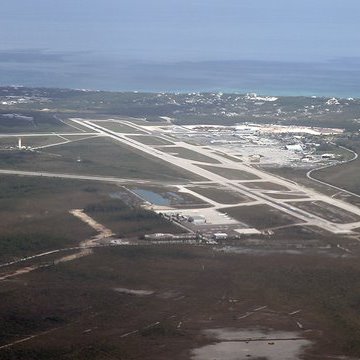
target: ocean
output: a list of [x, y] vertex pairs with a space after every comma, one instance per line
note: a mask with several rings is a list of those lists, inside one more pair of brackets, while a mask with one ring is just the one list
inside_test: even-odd
[[325, 62], [293, 62], [246, 60], [218, 61], [147, 62], [139, 60], [131, 61], [125, 61], [114, 57], [100, 58], [88, 53], [56, 54], [29, 53], [19, 52], [6, 56], [0, 52], [0, 85], [20, 85], [34, 87], [48, 87], [82, 89], [118, 91], [171, 92], [221, 92], [242, 93], [253, 92], [266, 95], [293, 96], [332, 96], [345, 98], [349, 97], [360, 98], [360, 59], [341, 59]]

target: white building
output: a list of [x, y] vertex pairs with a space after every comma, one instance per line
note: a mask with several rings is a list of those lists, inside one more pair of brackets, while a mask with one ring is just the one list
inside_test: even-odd
[[202, 225], [206, 224], [206, 218], [204, 216], [200, 215], [193, 215], [188, 218], [189, 219], [187, 220], [195, 225]]
[[303, 152], [303, 147], [299, 144], [295, 144], [293, 145], [287, 145], [284, 147], [288, 150], [289, 150], [297, 152]]
[[227, 233], [223, 233], [219, 232], [218, 233], [214, 233], [213, 236], [214, 240], [226, 240], [228, 238], [228, 234]]
[[338, 105], [340, 104], [338, 100], [337, 99], [333, 97], [334, 98], [332, 98], [328, 100], [327, 100], [326, 104], [329, 105]]

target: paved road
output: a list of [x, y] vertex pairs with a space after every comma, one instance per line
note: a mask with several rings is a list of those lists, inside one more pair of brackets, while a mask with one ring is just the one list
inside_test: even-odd
[[358, 154], [354, 151], [345, 147], [341, 146], [339, 146], [339, 147], [348, 151], [352, 153], [353, 154], [353, 158], [347, 161], [345, 161], [339, 164], [339, 163], [332, 164], [319, 167], [308, 171], [306, 175], [310, 180], [314, 181], [323, 185], [325, 185], [334, 189], [348, 194], [360, 198], [360, 195], [344, 189], [339, 187], [317, 179], [312, 176], [312, 173], [316, 171], [332, 167], [339, 166], [343, 164], [346, 164], [354, 161], [358, 158]]
[[[134, 179], [121, 178], [101, 176], [78, 175], [70, 174], [55, 173], [45, 172], [21, 171], [17, 170], [6, 170], [2, 169], [4, 170], [0, 170], [0, 174], [11, 175], [29, 176], [36, 177], [42, 177], [57, 178], [66, 179], [85, 180], [105, 182], [115, 183], [122, 184], [129, 184], [133, 183], [137, 184], [141, 183], [142, 184], [150, 184], [148, 183], [154, 184], [154, 181]], [[158, 182], [163, 184], [167, 182], [165, 182]]]
[[[225, 187], [232, 190], [268, 205], [287, 214], [303, 221], [307, 224], [317, 226], [333, 233], [345, 233], [350, 231], [352, 227], [350, 225], [334, 223], [284, 202], [278, 199], [275, 199], [258, 190], [250, 189], [238, 182], [213, 173], [200, 167], [196, 162], [171, 155], [127, 137], [126, 134], [120, 134], [92, 122], [78, 119], [71, 119], [76, 123], [80, 124], [120, 142], [150, 155], [194, 173]], [[249, 172], [261, 178], [265, 181], [269, 181], [286, 187], [291, 190], [302, 190], [310, 197], [327, 202], [344, 210], [360, 215], [360, 209], [355, 206], [319, 193], [307, 188], [298, 186], [294, 183], [243, 164], [236, 163], [215, 154], [209, 150], [201, 147], [182, 142], [176, 144], [217, 160], [224, 166], [228, 166], [243, 171]], [[133, 125], [125, 120], [123, 123], [129, 126]]]
[[[82, 135], [88, 135], [107, 136], [123, 144], [145, 153], [149, 155], [193, 173], [204, 178], [205, 181], [210, 181], [246, 196], [257, 202], [263, 203], [305, 222], [306, 224], [317, 226], [334, 233], [343, 233], [351, 230], [357, 227], [358, 223], [342, 224], [337, 224], [298, 208], [286, 202], [289, 199], [275, 199], [268, 195], [262, 189], [251, 189], [246, 186], [246, 182], [231, 180], [207, 170], [201, 167], [204, 163], [174, 156], [163, 152], [155, 148], [137, 141], [135, 139], [127, 137], [127, 134], [120, 134], [101, 126], [99, 122], [94, 123], [93, 121], [80, 119], [71, 119], [72, 122], [87, 128], [92, 131], [80, 133]], [[241, 163], [235, 162], [231, 160], [214, 153], [211, 149], [193, 145], [181, 141], [173, 143], [201, 154], [220, 162], [215, 166], [226, 167], [247, 172], [259, 177], [261, 180], [275, 183], [283, 186], [292, 191], [302, 191], [312, 200], [320, 200], [352, 213], [360, 216], [360, 209], [353, 205], [337, 199], [335, 199], [287, 180]], [[0, 174], [46, 177], [107, 182], [122, 184], [140, 183], [145, 184], [153, 184], [154, 181], [134, 179], [126, 179], [104, 176], [81, 175], [11, 170], [0, 170]], [[79, 133], [64, 133], [59, 134], [51, 133], [45, 133], [43, 134], [10, 134], [0, 135], [4, 137], [11, 136], [17, 136], [78, 135]], [[121, 121], [126, 125], [144, 131], [141, 127], [130, 122], [126, 121]], [[153, 133], [148, 128], [145, 132], [150, 135]], [[166, 182], [157, 182], [163, 184]], [[344, 189], [336, 188], [342, 191]]]
[[90, 132], [62, 133], [58, 133], [52, 132], [50, 133], [16, 133], [4, 134], [0, 134], [0, 138], [13, 137], [35, 137], [54, 136], [84, 136], [99, 135], [99, 133], [97, 132]]

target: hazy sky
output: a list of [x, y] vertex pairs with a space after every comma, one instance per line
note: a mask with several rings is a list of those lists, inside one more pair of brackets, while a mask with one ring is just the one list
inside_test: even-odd
[[39, 49], [53, 52], [76, 51], [90, 51], [93, 56], [115, 56], [121, 59], [131, 59], [164, 61], [245, 59], [314, 61], [342, 57], [360, 57], [360, 0], [354, 0], [163, 0], [12, 0], [2, 2], [0, 12], [1, 36], [0, 51], [24, 49]]

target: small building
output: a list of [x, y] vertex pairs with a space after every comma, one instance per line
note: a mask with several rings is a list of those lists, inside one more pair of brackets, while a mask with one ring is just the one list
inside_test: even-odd
[[227, 233], [223, 233], [219, 232], [218, 233], [214, 233], [213, 235], [213, 239], [216, 240], [226, 240], [228, 238], [228, 234]]
[[292, 145], [287, 145], [285, 146], [286, 150], [289, 150], [297, 152], [303, 152], [303, 147], [299, 144], [294, 144]]
[[242, 235], [260, 235], [261, 233], [260, 231], [254, 228], [240, 228], [242, 229], [238, 228], [240, 229], [235, 229], [236, 232]]
[[193, 215], [188, 217], [188, 221], [194, 224], [195, 225], [201, 225], [206, 224], [206, 218], [204, 216], [200, 215]]
[[169, 240], [173, 239], [174, 235], [173, 234], [163, 233], [155, 233], [153, 234], [147, 234], [144, 236], [145, 240]]
[[338, 105], [341, 103], [334, 97], [326, 101], [326, 104], [329, 105]]
[[260, 162], [262, 156], [258, 154], [254, 154], [249, 156], [249, 161], [252, 162]]
[[322, 159], [335, 159], [335, 154], [330, 153], [326, 153], [321, 155]]
[[198, 234], [194, 233], [182, 233], [184, 234], [173, 235], [173, 240], [197, 240], [199, 236]]
[[311, 162], [315, 161], [314, 157], [309, 155], [305, 156], [300, 160], [303, 162]]

